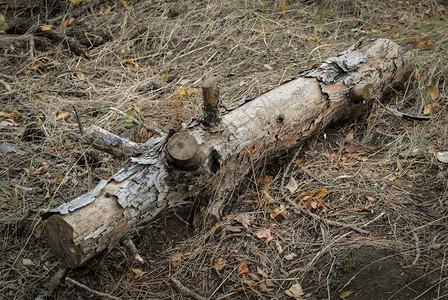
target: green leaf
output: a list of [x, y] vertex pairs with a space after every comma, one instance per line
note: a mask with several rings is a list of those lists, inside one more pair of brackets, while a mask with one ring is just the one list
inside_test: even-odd
[[7, 25], [5, 17], [4, 18], [3, 14], [0, 14], [0, 31], [5, 31], [9, 29], [9, 26]]

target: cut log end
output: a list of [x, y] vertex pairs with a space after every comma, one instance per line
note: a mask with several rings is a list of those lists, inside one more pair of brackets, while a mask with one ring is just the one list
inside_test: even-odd
[[210, 126], [217, 125], [221, 119], [218, 104], [219, 106], [219, 93], [217, 85], [217, 79], [214, 77], [209, 77], [204, 80], [202, 84], [203, 98], [203, 110], [204, 124]]
[[167, 144], [167, 152], [169, 160], [172, 163], [177, 167], [181, 169], [188, 170], [192, 170], [197, 168], [198, 164], [197, 157], [198, 149], [198, 145], [197, 141], [195, 137], [186, 132], [182, 132], [176, 134], [170, 138]]
[[59, 216], [54, 215], [45, 221], [44, 226], [44, 231], [50, 247], [61, 261], [64, 264], [68, 267], [74, 269], [81, 265], [81, 261], [83, 256], [82, 251], [74, 244], [73, 237], [73, 227], [71, 226]]
[[369, 83], [365, 83], [367, 84], [360, 84], [355, 86], [351, 89], [350, 96], [353, 101], [357, 103], [368, 99], [372, 97], [374, 92], [374, 88], [373, 84]]

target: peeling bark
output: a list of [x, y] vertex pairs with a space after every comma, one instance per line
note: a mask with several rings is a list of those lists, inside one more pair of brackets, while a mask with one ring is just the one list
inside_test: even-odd
[[[184, 127], [183, 134], [196, 140], [197, 148], [194, 159], [195, 168], [184, 170], [170, 160], [167, 151], [168, 135], [147, 141], [148, 150], [144, 156], [132, 159], [135, 164], [120, 171], [108, 180], [103, 180], [92, 191], [58, 207], [45, 214], [45, 231], [50, 245], [61, 261], [69, 267], [76, 268], [104, 249], [115, 245], [136, 226], [151, 220], [163, 210], [193, 196], [208, 195], [211, 199], [206, 218], [213, 221], [219, 219], [219, 208], [245, 175], [253, 168], [254, 162], [261, 158], [271, 159], [298, 145], [330, 123], [350, 118], [363, 112], [369, 107], [368, 98], [372, 87], [379, 98], [391, 85], [396, 85], [407, 78], [413, 65], [412, 54], [389, 40], [381, 39], [371, 42], [360, 42], [337, 57], [328, 59], [325, 63], [302, 74], [298, 78], [286, 83], [223, 115], [219, 124], [212, 127], [206, 126], [198, 120], [194, 120]], [[353, 87], [370, 84], [367, 92], [356, 100], [351, 97]]]

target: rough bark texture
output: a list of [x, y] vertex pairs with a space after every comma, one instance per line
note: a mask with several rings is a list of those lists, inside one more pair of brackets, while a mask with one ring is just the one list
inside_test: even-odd
[[166, 153], [168, 135], [147, 142], [148, 150], [144, 156], [132, 159], [135, 165], [120, 171], [108, 180], [103, 180], [92, 191], [54, 209], [45, 215], [45, 231], [51, 247], [63, 263], [72, 268], [76, 268], [104, 249], [115, 245], [136, 226], [151, 220], [164, 209], [193, 196], [208, 195], [212, 199], [210, 207], [206, 212], [216, 219], [219, 214], [219, 208], [246, 174], [253, 169], [255, 162], [261, 158], [271, 159], [280, 156], [332, 122], [346, 119], [365, 111], [368, 106], [367, 99], [352, 100], [350, 91], [353, 87], [370, 83], [379, 98], [389, 86], [402, 82], [408, 76], [413, 65], [411, 54], [389, 40], [382, 39], [371, 42], [360, 42], [337, 57], [328, 59], [325, 63], [302, 74], [298, 78], [288, 82], [223, 115], [219, 124], [209, 128], [196, 119], [186, 125], [183, 132], [196, 139], [197, 145], [194, 170], [186, 171], [173, 164]]

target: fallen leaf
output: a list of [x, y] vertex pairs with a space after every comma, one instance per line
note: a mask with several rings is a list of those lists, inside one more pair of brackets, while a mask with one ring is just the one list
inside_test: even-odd
[[285, 294], [294, 299], [303, 299], [303, 297], [302, 297], [304, 294], [303, 290], [300, 284], [301, 283], [297, 283], [292, 286], [291, 287], [291, 288], [286, 291], [285, 290]]
[[214, 268], [218, 271], [222, 270], [226, 265], [227, 261], [225, 259], [221, 258], [217, 257], [219, 258], [215, 258], [213, 262], [213, 268]]
[[283, 204], [282, 206], [279, 207], [272, 210], [270, 215], [273, 219], [279, 215], [286, 215], [287, 211], [286, 213], [286, 209]]
[[23, 259], [22, 261], [23, 265], [27, 266], [28, 267], [35, 267], [35, 265], [32, 261], [31, 259]]
[[428, 86], [429, 90], [429, 92], [430, 96], [433, 101], [437, 99], [439, 95], [437, 87], [433, 86], [435, 85], [432, 85], [432, 84]]
[[279, 11], [285, 11], [289, 6], [290, 5], [288, 1], [284, 0], [279, 9]]
[[324, 189], [319, 189], [317, 190], [313, 193], [313, 197], [318, 198], [320, 198], [326, 195], [327, 193], [328, 192]]
[[287, 261], [290, 261], [296, 257], [298, 256], [296, 255], [298, 254], [292, 253], [289, 254], [284, 257]]
[[257, 285], [258, 282], [254, 280], [250, 279], [246, 279], [242, 282], [244, 282], [244, 284], [251, 286]]
[[274, 282], [270, 279], [267, 279], [265, 280], [266, 286], [270, 287], [274, 287], [275, 286]]
[[135, 269], [131, 268], [130, 270], [134, 273], [135, 273], [135, 279], [139, 279], [146, 274], [148, 273], [144, 271], [143, 271], [140, 269]]
[[409, 204], [410, 202], [406, 200], [400, 199], [395, 199], [391, 201], [392, 204], [399, 205], [404, 204], [402, 205], [406, 204]]
[[242, 262], [244, 263], [241, 263], [238, 269], [238, 273], [239, 275], [248, 274], [250, 273], [249, 269], [246, 263]]
[[279, 254], [282, 254], [283, 253], [283, 249], [279, 242], [277, 241], [274, 243], [276, 244], [276, 248]]
[[12, 111], [14, 112], [6, 112], [0, 111], [0, 116], [6, 118], [15, 119], [19, 114], [20, 113], [16, 110]]
[[448, 163], [448, 152], [437, 152], [437, 158], [440, 162], [447, 163]]
[[45, 32], [46, 31], [50, 31], [53, 27], [53, 25], [44, 25], [40, 26], [40, 29]]
[[45, 96], [41, 93], [37, 93], [32, 95], [37, 99], [41, 100], [45, 99]]
[[125, 64], [130, 64], [134, 66], [136, 68], [140, 67], [139, 66], [138, 64], [133, 61], [129, 59], [125, 59], [127, 60], [123, 60], [122, 63]]
[[264, 230], [256, 231], [255, 234], [259, 239], [266, 238], [267, 240], [267, 242], [269, 242], [273, 240], [273, 238], [271, 234], [271, 230], [270, 229], [266, 229]]
[[423, 206], [416, 206], [417, 210], [421, 211], [422, 212], [431, 217], [438, 218], [436, 219], [443, 217], [443, 215], [433, 210]]
[[182, 257], [182, 253], [180, 252], [178, 252], [174, 254], [170, 257], [170, 259], [172, 262], [176, 262], [180, 260]]
[[297, 182], [296, 181], [293, 177], [290, 177], [290, 179], [287, 185], [286, 186], [287, 189], [292, 193], [293, 193], [297, 190], [298, 186]]
[[339, 294], [341, 295], [339, 295], [341, 299], [345, 300], [345, 298], [346, 298], [352, 294], [354, 292], [352, 291], [345, 291], [343, 292]]
[[264, 282], [260, 282], [259, 284], [259, 288], [261, 292], [265, 292], [267, 291], [267, 287], [265, 283]]
[[60, 172], [58, 170], [57, 179], [59, 180], [63, 180], [64, 179], [64, 175]]
[[57, 121], [64, 118], [70, 114], [70, 112], [63, 112], [65, 113], [61, 113], [56, 117], [55, 121]]
[[267, 272], [266, 274], [262, 269], [257, 266], [257, 273], [259, 274], [264, 278], [268, 278]]
[[71, 17], [68, 18], [61, 24], [63, 28], [65, 28], [69, 25], [72, 24], [75, 20], [75, 18]]
[[400, 14], [398, 13], [394, 13], [390, 15], [386, 18], [391, 19], [398, 19], [398, 18]]

